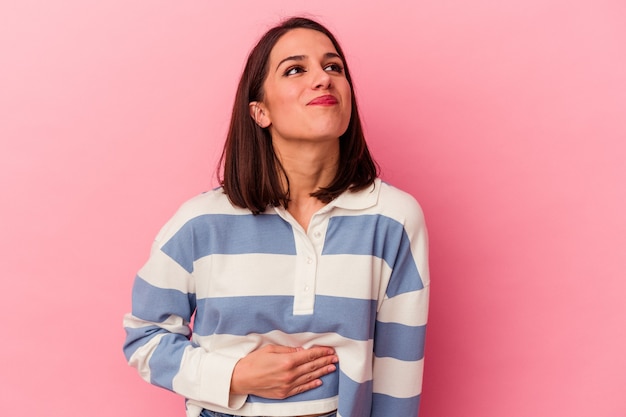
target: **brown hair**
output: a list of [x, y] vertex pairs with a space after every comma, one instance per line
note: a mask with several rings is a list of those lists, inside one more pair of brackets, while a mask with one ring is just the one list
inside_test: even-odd
[[[269, 130], [258, 126], [249, 114], [249, 102], [263, 100], [263, 84], [266, 77], [270, 52], [279, 39], [286, 33], [297, 28], [311, 29], [325, 34], [331, 41], [343, 61], [345, 76], [351, 88], [351, 99], [352, 109], [350, 121], [346, 131], [340, 138], [340, 154], [337, 171], [334, 180], [326, 187], [322, 188], [311, 194], [323, 202], [328, 203], [346, 190], [357, 191], [365, 188], [373, 183], [378, 173], [378, 168], [371, 156], [365, 140], [360, 120], [352, 81], [344, 53], [332, 33], [318, 22], [302, 17], [292, 17], [266, 32], [249, 54], [246, 64], [237, 89], [230, 125], [220, 162], [223, 167], [223, 177], [219, 179], [225, 193], [234, 205], [251, 210], [255, 214], [263, 212], [268, 205], [288, 207], [289, 198], [289, 180], [274, 151]], [[287, 191], [282, 186], [281, 175], [287, 185]]]

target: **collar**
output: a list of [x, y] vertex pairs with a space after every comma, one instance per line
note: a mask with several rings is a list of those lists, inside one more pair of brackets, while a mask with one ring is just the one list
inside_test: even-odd
[[381, 179], [377, 178], [372, 185], [362, 190], [354, 192], [347, 190], [338, 197], [327, 205], [328, 208], [336, 207], [351, 210], [360, 210], [370, 208], [377, 204], [382, 184]]

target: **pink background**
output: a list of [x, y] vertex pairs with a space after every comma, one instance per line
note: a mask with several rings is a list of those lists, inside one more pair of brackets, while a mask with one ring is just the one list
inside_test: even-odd
[[215, 185], [214, 170], [227, 126], [234, 91], [247, 51], [270, 24], [285, 16], [306, 11], [336, 32], [348, 54], [369, 140], [386, 180], [414, 194], [424, 206], [431, 236], [432, 299], [422, 417], [626, 416], [626, 162], [626, 3], [622, 0], [540, 0], [498, 1], [430, 0], [395, 2], [265, 0], [261, 2], [24, 0], [0, 3], [0, 92], [1, 270], [0, 416], [183, 416], [183, 403], [177, 396], [143, 383], [123, 358], [121, 317], [130, 307], [130, 289], [135, 272], [145, 260], [154, 234], [183, 200]]

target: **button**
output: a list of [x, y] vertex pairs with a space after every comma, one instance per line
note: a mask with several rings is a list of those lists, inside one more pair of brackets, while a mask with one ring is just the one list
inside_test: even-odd
[[310, 257], [308, 257], [307, 260], [307, 264], [311, 264], [313, 263], [313, 259]]
[[309, 286], [307, 284], [304, 288], [304, 291], [308, 291], [309, 290]]
[[319, 239], [321, 236], [321, 232], [317, 231], [315, 232], [314, 233], [314, 237]]

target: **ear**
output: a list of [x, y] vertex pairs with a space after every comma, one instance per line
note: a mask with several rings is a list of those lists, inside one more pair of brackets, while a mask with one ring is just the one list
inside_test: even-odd
[[263, 128], [267, 128], [271, 123], [271, 122], [267, 114], [267, 110], [262, 102], [255, 101], [249, 103], [249, 107], [250, 115], [257, 125]]

